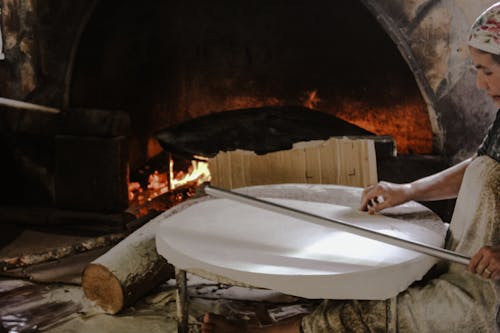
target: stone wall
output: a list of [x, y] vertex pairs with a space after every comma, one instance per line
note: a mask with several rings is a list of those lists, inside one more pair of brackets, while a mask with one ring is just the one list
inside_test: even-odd
[[0, 61], [0, 95], [4, 97], [43, 104], [58, 107], [64, 107], [64, 98], [73, 55], [78, 44], [79, 37], [96, 1], [76, 0], [69, 1], [47, 0], [40, 1], [34, 0], [0, 0], [1, 14], [1, 26], [5, 59]]
[[455, 160], [466, 158], [476, 149], [494, 116], [495, 108], [487, 96], [475, 88], [475, 76], [470, 64], [466, 42], [468, 29], [478, 15], [496, 1], [486, 0], [469, 1], [465, 0], [416, 0], [408, 1], [386, 0], [362, 0], [376, 16], [397, 45], [413, 71], [422, 93], [428, 104], [429, 115], [432, 122], [437, 146], [448, 156]]

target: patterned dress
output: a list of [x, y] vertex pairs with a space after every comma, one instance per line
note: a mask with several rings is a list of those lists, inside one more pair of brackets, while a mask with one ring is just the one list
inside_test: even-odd
[[[500, 291], [499, 284], [467, 272], [463, 265], [441, 262], [439, 266], [440, 273], [436, 277], [415, 283], [405, 291], [399, 294], [395, 300], [375, 301], [342, 301], [326, 300], [311, 314], [302, 319], [302, 330], [306, 333], [339, 332], [386, 332], [390, 331], [423, 333], [428, 332], [500, 332], [497, 322]], [[500, 149], [500, 129], [499, 112], [496, 119], [478, 152], [478, 157], [473, 160], [466, 170], [458, 196], [456, 206], [450, 226], [450, 236], [445, 247], [472, 257], [483, 245], [500, 245], [500, 165], [499, 161]]]

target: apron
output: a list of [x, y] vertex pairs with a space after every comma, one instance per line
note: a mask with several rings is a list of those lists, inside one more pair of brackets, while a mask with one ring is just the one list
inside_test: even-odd
[[[338, 332], [385, 332], [390, 331], [423, 333], [452, 332], [500, 332], [497, 323], [500, 290], [497, 283], [466, 271], [463, 265], [446, 263], [441, 263], [445, 271], [437, 277], [424, 282], [418, 282], [399, 294], [396, 301], [344, 301], [326, 300], [311, 314], [302, 318], [302, 328], [305, 333]], [[450, 236], [445, 247], [472, 257], [483, 245], [500, 245], [500, 204], [499, 200], [500, 184], [500, 164], [489, 156], [485, 155], [475, 158], [466, 170], [459, 193], [450, 227]]]

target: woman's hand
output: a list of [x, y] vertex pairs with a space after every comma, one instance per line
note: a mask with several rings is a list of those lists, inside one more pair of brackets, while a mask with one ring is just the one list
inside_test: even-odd
[[426, 201], [440, 200], [454, 198], [457, 196], [466, 169], [476, 155], [458, 164], [440, 172], [417, 180], [413, 182], [405, 184], [396, 184], [382, 181], [375, 185], [368, 186], [363, 192], [360, 209], [368, 212], [372, 214], [386, 208], [402, 204], [410, 200]]
[[363, 211], [367, 211], [372, 214], [386, 208], [395, 206], [406, 202], [412, 199], [412, 189], [410, 184], [396, 184], [382, 181], [375, 185], [370, 185], [363, 190], [360, 209]]
[[500, 280], [500, 246], [484, 246], [472, 257], [467, 269], [471, 272], [479, 275], [486, 279]]

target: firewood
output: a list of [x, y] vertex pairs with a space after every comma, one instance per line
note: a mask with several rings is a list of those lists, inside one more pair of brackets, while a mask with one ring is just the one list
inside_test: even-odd
[[155, 223], [148, 223], [126, 238], [109, 251], [89, 264], [84, 270], [82, 280], [82, 287], [86, 297], [92, 300], [106, 312], [114, 315], [126, 306], [131, 304], [156, 285], [173, 275], [173, 268], [161, 257], [156, 252], [154, 237]]
[[197, 202], [209, 199], [205, 197], [186, 201], [168, 210], [158, 217], [150, 221], [123, 240], [109, 251], [89, 264], [84, 270], [82, 280], [82, 288], [87, 298], [93, 301], [107, 313], [116, 314], [125, 307], [132, 304], [160, 283], [175, 276], [175, 268], [157, 253], [155, 241], [156, 228], [161, 220], [182, 210]]

